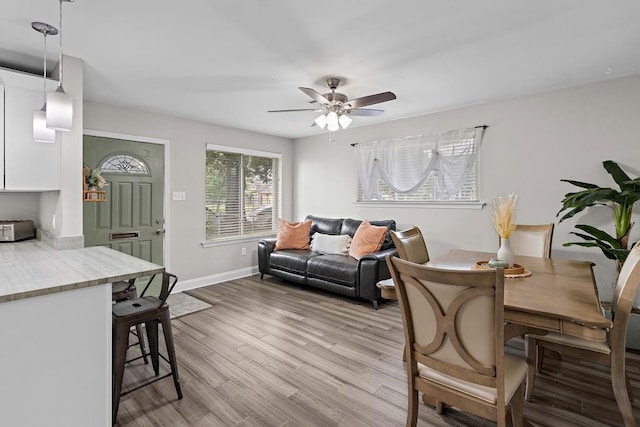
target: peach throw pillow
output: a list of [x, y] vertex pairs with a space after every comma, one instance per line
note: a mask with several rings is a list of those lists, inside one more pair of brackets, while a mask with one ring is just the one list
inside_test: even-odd
[[383, 226], [374, 226], [370, 224], [368, 220], [364, 220], [357, 229], [353, 237], [349, 251], [350, 256], [358, 260], [367, 254], [380, 250], [384, 241], [387, 227]]
[[311, 219], [303, 222], [290, 222], [280, 219], [279, 220], [279, 229], [275, 246], [275, 250], [290, 249], [296, 249], [307, 250], [310, 248], [309, 243], [310, 239]]

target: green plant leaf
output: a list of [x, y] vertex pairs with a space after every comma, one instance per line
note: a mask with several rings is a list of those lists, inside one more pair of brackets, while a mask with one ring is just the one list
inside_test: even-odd
[[598, 242], [588, 241], [586, 242], [568, 242], [563, 244], [564, 247], [573, 246], [573, 245], [585, 247], [596, 247], [600, 248], [604, 255], [609, 259], [615, 260], [618, 259], [615, 253], [611, 248], [600, 245]]
[[622, 189], [625, 182], [632, 180], [620, 167], [617, 163], [611, 160], [607, 160], [603, 162], [604, 169], [611, 175], [614, 180], [620, 187]]
[[586, 183], [578, 181], [563, 179], [562, 179], [559, 181], [570, 183], [576, 186], [588, 189], [594, 188], [598, 188], [598, 186], [594, 184]]
[[608, 243], [611, 247], [616, 248], [620, 248], [622, 247], [619, 241], [613, 236], [607, 233], [592, 226], [583, 224], [579, 224], [575, 226], [575, 227], [593, 236], [597, 239]]

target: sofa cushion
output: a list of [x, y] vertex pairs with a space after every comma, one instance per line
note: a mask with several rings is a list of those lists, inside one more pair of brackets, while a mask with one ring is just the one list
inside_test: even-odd
[[298, 249], [302, 250], [310, 248], [309, 243], [310, 237], [311, 221], [297, 222], [290, 222], [280, 219], [279, 220], [279, 226], [275, 248], [276, 251], [286, 249]]
[[[394, 245], [390, 235], [389, 230], [396, 230], [396, 224], [395, 220], [378, 220], [374, 221], [369, 221], [371, 225], [378, 226], [383, 226], [387, 227], [387, 232], [385, 235], [385, 239], [380, 250], [390, 249], [394, 247]], [[353, 237], [356, 231], [362, 222], [361, 220], [352, 219], [350, 218], [345, 218], [342, 223], [342, 228], [339, 234], [347, 234]]]
[[351, 242], [351, 237], [348, 235], [329, 235], [316, 232], [312, 237], [311, 250], [319, 253], [326, 254], [347, 255], [348, 253]]
[[312, 226], [311, 224], [310, 236], [317, 232], [324, 234], [334, 235], [343, 234], [341, 231], [343, 219], [341, 218], [329, 218], [319, 217], [308, 215], [305, 220], [311, 220]]
[[308, 260], [314, 257], [321, 256], [319, 253], [306, 250], [282, 250], [278, 251], [272, 252], [269, 258], [269, 267], [273, 269], [285, 271], [302, 275], [306, 275]]
[[357, 261], [349, 256], [339, 255], [322, 255], [322, 256], [310, 258], [307, 264], [307, 277], [314, 278], [323, 280], [349, 287], [355, 287], [357, 279]]
[[354, 258], [359, 260], [363, 256], [380, 250], [385, 238], [385, 233], [388, 233], [387, 227], [381, 226], [374, 226], [369, 223], [369, 221], [365, 220], [359, 226], [353, 238], [349, 251], [349, 255]]

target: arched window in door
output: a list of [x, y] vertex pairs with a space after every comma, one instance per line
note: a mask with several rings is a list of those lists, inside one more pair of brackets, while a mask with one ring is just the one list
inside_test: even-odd
[[122, 153], [113, 153], [103, 160], [99, 166], [100, 172], [105, 173], [128, 174], [146, 176], [150, 176], [150, 169], [143, 160], [133, 155]]

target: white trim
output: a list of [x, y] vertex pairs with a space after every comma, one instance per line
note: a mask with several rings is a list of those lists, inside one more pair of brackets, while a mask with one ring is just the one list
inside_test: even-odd
[[201, 242], [200, 244], [203, 248], [225, 246], [249, 242], [257, 242], [263, 239], [275, 238], [277, 234], [275, 231], [271, 231], [262, 235], [257, 235], [238, 237], [232, 237], [223, 239], [206, 241]]
[[475, 201], [466, 201], [454, 202], [440, 201], [418, 202], [398, 202], [394, 201], [390, 202], [383, 202], [379, 201], [367, 202], [363, 201], [357, 202], [357, 200], [354, 204], [359, 207], [376, 208], [406, 208], [429, 209], [460, 209], [481, 210], [486, 204], [485, 202]]
[[174, 292], [180, 292], [215, 284], [250, 276], [254, 275], [258, 273], [258, 265], [249, 267], [212, 275], [187, 280], [179, 281], [176, 285]]
[[166, 227], [166, 224], [170, 224], [170, 208], [169, 204], [170, 198], [170, 157], [170, 140], [152, 137], [124, 134], [106, 131], [101, 131], [88, 129], [84, 129], [83, 136], [92, 136], [123, 140], [127, 141], [148, 143], [164, 145], [164, 177], [163, 212], [165, 223], [165, 230], [163, 246], [163, 264], [168, 271], [171, 271], [170, 254], [169, 250], [171, 238], [171, 230]]
[[254, 156], [274, 158], [282, 159], [282, 153], [263, 151], [254, 150], [235, 147], [229, 146], [218, 145], [214, 144], [206, 143], [206, 148], [207, 150], [228, 152]]

